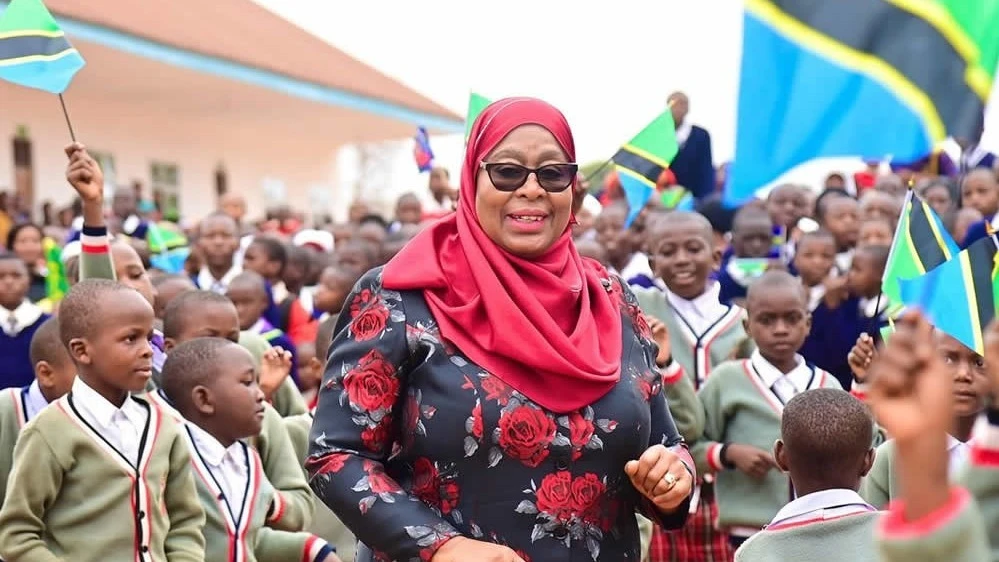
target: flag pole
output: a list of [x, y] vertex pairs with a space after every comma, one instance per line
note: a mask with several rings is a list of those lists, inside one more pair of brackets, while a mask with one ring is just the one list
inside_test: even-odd
[[74, 143], [76, 139], [75, 135], [64, 99], [63, 95], [60, 93], [58, 96], [65, 119], [68, 127], [71, 139]]

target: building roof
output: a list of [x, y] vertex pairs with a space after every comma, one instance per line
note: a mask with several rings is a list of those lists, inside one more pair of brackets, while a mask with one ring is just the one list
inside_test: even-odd
[[394, 103], [418, 111], [448, 119], [461, 120], [460, 116], [282, 18], [250, 0], [173, 0], [158, 2], [139, 2], [132, 0], [46, 0], [46, 5], [56, 15], [100, 26], [180, 49], [227, 60], [320, 85]]

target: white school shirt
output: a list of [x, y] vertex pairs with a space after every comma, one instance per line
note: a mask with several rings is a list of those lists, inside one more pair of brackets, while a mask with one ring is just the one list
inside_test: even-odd
[[719, 302], [720, 284], [713, 281], [701, 295], [691, 300], [685, 299], [676, 295], [667, 289], [665, 291], [667, 299], [671, 307], [688, 323], [691, 330], [698, 336], [702, 335], [722, 316], [728, 312], [729, 308]]
[[948, 434], [948, 444], [949, 472], [952, 476], [955, 475], [966, 465], [971, 448], [969, 443], [962, 442]]
[[41, 392], [37, 379], [30, 384], [25, 400], [25, 418], [29, 421], [35, 418], [49, 403]]
[[81, 378], [77, 377], [73, 383], [72, 392], [73, 403], [85, 421], [90, 425], [134, 466], [138, 466], [139, 456], [139, 442], [147, 424], [149, 412], [128, 395], [120, 408], [115, 406], [84, 382]]
[[750, 357], [750, 364], [765, 386], [771, 389], [784, 405], [796, 395], [808, 389], [815, 374], [800, 355], [796, 355], [797, 366], [787, 374], [782, 372], [763, 357], [757, 348]]
[[830, 489], [816, 492], [800, 497], [790, 502], [780, 509], [769, 525], [785, 525], [821, 519], [826, 520], [862, 512], [873, 512], [878, 510], [863, 499], [856, 491], [847, 489]]
[[9, 310], [0, 306], [0, 326], [5, 333], [11, 337], [15, 337], [22, 331], [36, 322], [44, 312], [40, 308], [29, 300], [25, 299], [16, 309]]
[[225, 273], [221, 279], [215, 279], [207, 267], [202, 267], [197, 277], [197, 284], [199, 289], [204, 290], [209, 290], [221, 294], [225, 293], [230, 283], [235, 277], [241, 273], [241, 267], [234, 265]]
[[648, 256], [642, 252], [635, 252], [630, 259], [624, 268], [619, 272], [619, 276], [627, 283], [631, 279], [640, 275], [644, 275], [650, 278], [654, 277], [653, 273], [650, 266]]
[[[193, 423], [187, 422], [188, 426], [199, 454], [221, 487], [228, 505], [234, 510], [238, 510], [243, 504], [248, 491], [249, 473], [246, 445], [238, 440], [228, 447], [224, 447], [217, 439]], [[233, 517], [238, 517], [239, 513], [233, 513]]]

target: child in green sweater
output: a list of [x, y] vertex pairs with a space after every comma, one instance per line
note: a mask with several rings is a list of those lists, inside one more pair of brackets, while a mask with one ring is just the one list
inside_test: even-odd
[[[249, 440], [263, 460], [265, 475], [277, 491], [268, 521], [268, 526], [285, 531], [300, 531], [306, 528], [313, 514], [315, 503], [310, 489], [294, 452], [294, 448], [279, 414], [269, 405], [265, 405], [265, 415], [260, 434]], [[202, 337], [222, 338], [238, 344], [241, 339], [236, 309], [225, 296], [209, 291], [198, 290], [183, 293], [175, 298], [165, 310], [163, 326], [167, 357], [173, 348], [189, 340]], [[149, 397], [176, 420], [183, 421], [183, 417], [172, 405], [162, 392], [152, 392]], [[261, 366], [262, 381], [275, 381], [270, 372], [281, 372], [281, 368], [269, 369]], [[291, 361], [276, 349], [270, 355], [280, 362]], [[276, 388], [276, 384], [268, 384], [269, 388]]]
[[747, 331], [757, 347], [749, 360], [724, 362], [711, 373], [698, 395], [705, 411], [705, 436], [691, 448], [699, 471], [714, 473], [718, 509], [717, 527], [730, 534], [730, 543], [737, 548], [743, 541], [762, 529], [794, 495], [789, 479], [780, 471], [770, 451], [774, 442], [780, 437], [781, 414], [786, 403], [798, 393], [817, 388], [841, 388], [836, 379], [827, 373], [805, 362], [798, 352], [809, 332], [811, 323], [806, 292], [798, 280], [786, 272], [773, 270], [765, 273], [750, 285], [747, 296]]
[[21, 388], [10, 388], [0, 392], [0, 505], [2, 505], [6, 490], [7, 481], [11, 468], [16, 440], [24, 426], [33, 419], [49, 404], [69, 393], [76, 375], [75, 368], [67, 350], [60, 339], [58, 317], [52, 317], [43, 322], [32, 336], [29, 353], [31, 362], [34, 367], [35, 379], [31, 385]]
[[848, 560], [852, 562], [878, 562], [877, 550], [871, 539], [880, 513], [857, 494], [861, 479], [871, 468], [874, 456], [872, 445], [874, 421], [868, 408], [853, 396], [836, 389], [821, 388], [803, 392], [790, 400], [784, 408], [781, 421], [781, 439], [774, 445], [774, 458], [782, 471], [789, 473], [797, 497], [781, 509], [767, 527], [747, 540], [736, 552], [736, 562], [823, 562], [829, 560]]
[[82, 280], [67, 293], [59, 308], [61, 338], [76, 365], [77, 377], [69, 393], [41, 411], [22, 431], [14, 451], [14, 461], [5, 501], [0, 512], [0, 557], [8, 561], [31, 562], [101, 562], [109, 560], [165, 560], [171, 562], [201, 562], [205, 559], [204, 540], [201, 532], [206, 516], [197, 498], [188, 450], [175, 423], [147, 401], [133, 394], [144, 389], [152, 373], [152, 337], [154, 316], [151, 305], [136, 291], [111, 280]]
[[207, 523], [204, 532], [206, 543], [206, 560], [232, 560], [278, 562], [339, 562], [333, 548], [323, 540], [311, 534], [277, 531], [266, 527], [267, 514], [276, 493], [264, 474], [259, 455], [245, 441], [261, 432], [265, 411], [264, 395], [257, 384], [257, 368], [249, 352], [237, 344], [220, 338], [197, 338], [185, 342], [172, 349], [164, 367], [162, 391], [188, 422], [183, 424], [182, 431], [191, 453], [199, 496], [206, 513]]

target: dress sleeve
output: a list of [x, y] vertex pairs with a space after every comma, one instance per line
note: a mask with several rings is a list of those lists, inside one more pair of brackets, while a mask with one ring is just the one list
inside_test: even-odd
[[391, 560], [430, 560], [440, 545], [460, 533], [414, 496], [407, 493], [387, 472], [385, 466], [401, 436], [397, 418], [408, 380], [409, 351], [406, 336], [406, 323], [401, 294], [381, 289], [380, 268], [365, 274], [348, 298], [338, 321], [320, 392], [310, 437], [309, 454], [306, 465], [314, 492], [364, 544]]
[[[629, 319], [644, 353], [643, 361], [653, 375], [653, 380], [649, 381], [652, 389], [649, 400], [651, 422], [648, 447], [662, 444], [680, 456], [696, 482], [696, 470], [685, 443], [678, 430], [666, 401], [663, 375], [656, 366], [658, 347], [653, 340], [647, 323], [642, 315], [637, 299], [629, 287], [615, 276], [610, 283], [617, 286], [611, 292], [619, 290], [623, 304], [624, 313]], [[643, 497], [638, 505], [639, 512], [665, 529], [677, 529], [682, 527], [686, 521], [689, 510], [690, 496], [685, 502], [669, 513], [662, 512], [650, 501]], [[675, 380], [677, 373], [670, 373]], [[684, 376], [681, 369], [679, 376]]]

